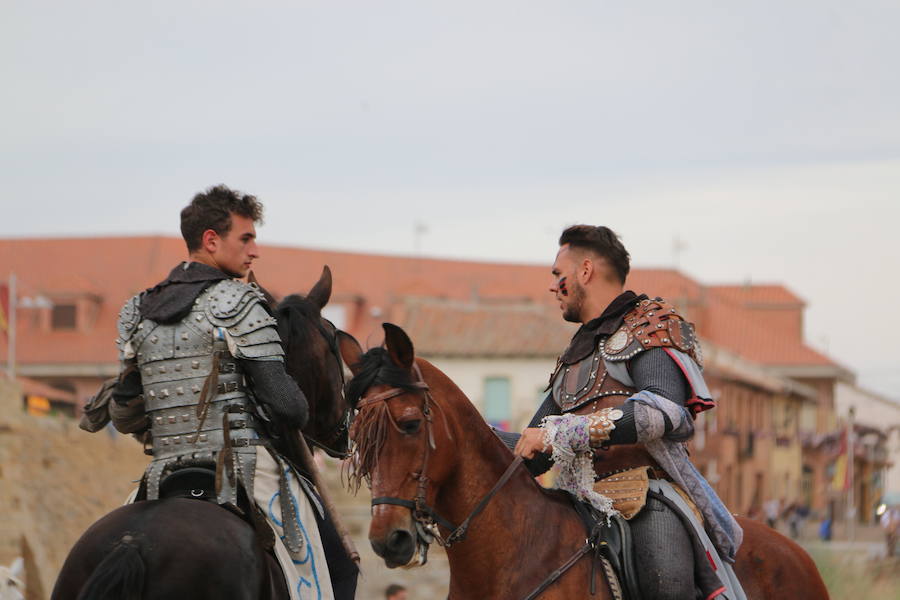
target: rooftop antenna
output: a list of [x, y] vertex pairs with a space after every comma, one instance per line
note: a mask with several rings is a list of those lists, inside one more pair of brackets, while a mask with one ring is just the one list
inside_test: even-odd
[[689, 248], [688, 244], [677, 235], [673, 238], [672, 245], [673, 266], [677, 271], [680, 266], [680, 257], [683, 252]]
[[414, 251], [417, 256], [421, 256], [421, 251], [422, 239], [425, 234], [428, 233], [428, 227], [423, 221], [415, 220], [413, 231], [414, 235]]

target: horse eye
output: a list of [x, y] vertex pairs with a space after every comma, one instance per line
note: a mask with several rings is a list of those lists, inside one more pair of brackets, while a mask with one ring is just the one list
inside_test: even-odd
[[405, 434], [411, 434], [416, 433], [419, 429], [421, 425], [421, 419], [415, 419], [399, 423], [400, 427]]

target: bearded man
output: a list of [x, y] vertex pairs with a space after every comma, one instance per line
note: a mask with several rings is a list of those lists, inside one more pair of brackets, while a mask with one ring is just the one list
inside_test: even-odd
[[[248, 520], [262, 530], [282, 566], [291, 598], [310, 597], [344, 600], [355, 596], [357, 568], [347, 557], [310, 481], [274, 448], [266, 422], [289, 428], [303, 428], [308, 418], [308, 402], [294, 380], [286, 373], [277, 325], [258, 286], [238, 280], [247, 275], [253, 261], [259, 257], [254, 224], [262, 219], [262, 205], [254, 196], [241, 194], [221, 185], [196, 195], [181, 213], [181, 229], [190, 258], [175, 267], [164, 281], [126, 301], [118, 322], [121, 374], [113, 390], [108, 412], [119, 431], [143, 435], [153, 458], [145, 473], [136, 500], [158, 499], [168, 475], [193, 467], [215, 468], [215, 490], [192, 489], [191, 496], [203, 495], [238, 512], [249, 511]], [[242, 497], [256, 503], [248, 508]]]
[[549, 291], [557, 298], [564, 320], [582, 324], [559, 359], [550, 382], [550, 393], [522, 435], [498, 433], [537, 476], [548, 470], [554, 461], [561, 464], [558, 485], [607, 515], [618, 513], [629, 520], [634, 539], [639, 586], [644, 598], [660, 600], [694, 599], [698, 589], [704, 598], [713, 598], [727, 591], [729, 599], [743, 596], [729, 566], [719, 559], [716, 568], [711, 567], [704, 550], [717, 551], [726, 562], [733, 562], [743, 532], [688, 459], [682, 443], [693, 435], [692, 416], [715, 406], [702, 376], [700, 349], [692, 326], [666, 301], [623, 290], [630, 267], [630, 256], [615, 233], [606, 227], [575, 225], [563, 231], [552, 271], [554, 282]]

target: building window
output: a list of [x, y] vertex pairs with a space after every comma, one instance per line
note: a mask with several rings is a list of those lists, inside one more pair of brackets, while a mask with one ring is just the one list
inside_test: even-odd
[[511, 427], [511, 389], [509, 377], [486, 377], [484, 381], [484, 410], [485, 418], [490, 425], [505, 431], [509, 431]]
[[51, 325], [52, 329], [76, 329], [76, 306], [73, 304], [54, 304], [51, 310]]
[[338, 304], [325, 306], [321, 311], [321, 316], [326, 319], [332, 322], [337, 329], [345, 329], [347, 326], [347, 310], [346, 306]]

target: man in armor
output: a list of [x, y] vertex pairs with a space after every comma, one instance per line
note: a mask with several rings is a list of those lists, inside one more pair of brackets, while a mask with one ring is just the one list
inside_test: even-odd
[[[631, 259], [615, 233], [605, 227], [577, 225], [564, 230], [552, 271], [554, 282], [550, 290], [556, 297], [565, 320], [582, 324], [561, 356], [550, 381], [550, 392], [522, 435], [498, 433], [537, 475], [547, 471], [554, 461], [562, 466], [556, 483], [607, 514], [619, 513], [630, 522], [635, 548], [635, 561], [642, 597], [649, 599], [693, 599], [698, 588], [706, 599], [728, 591], [728, 598], [742, 597], [736, 582], [724, 581], [711, 569], [703, 551], [713, 545], [725, 561], [732, 562], [741, 538], [740, 528], [687, 458], [683, 444], [693, 433], [692, 416], [714, 406], [701, 372], [701, 354], [693, 329], [667, 301], [623, 290]], [[690, 527], [690, 517], [706, 526]]]
[[[119, 430], [142, 434], [153, 458], [145, 473], [139, 494], [142, 499], [157, 500], [164, 477], [185, 467], [212, 466], [216, 471], [215, 502], [237, 508], [244, 493], [260, 508], [275, 532], [274, 551], [283, 567], [291, 597], [353, 598], [357, 571], [352, 567], [352, 581], [332, 585], [322, 540], [335, 542], [336, 536], [309, 481], [273, 448], [268, 422], [289, 428], [303, 428], [308, 418], [307, 399], [285, 370], [277, 325], [258, 286], [238, 280], [247, 275], [253, 260], [259, 257], [255, 228], [262, 216], [262, 204], [253, 196], [243, 195], [220, 185], [197, 195], [181, 213], [181, 228], [190, 259], [176, 266], [164, 281], [128, 300], [121, 311], [118, 325], [121, 374], [111, 396], [110, 415]], [[338, 559], [343, 572], [347, 558]], [[325, 523], [320, 533], [315, 522]]]

